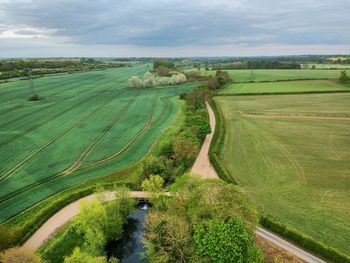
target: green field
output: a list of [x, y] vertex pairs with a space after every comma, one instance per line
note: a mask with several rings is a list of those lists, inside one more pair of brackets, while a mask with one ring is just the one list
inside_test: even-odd
[[251, 198], [265, 215], [270, 215], [278, 220], [315, 239], [339, 250], [349, 255], [350, 233], [350, 136], [350, 94], [329, 94], [295, 95], [226, 96], [214, 97], [225, 119], [227, 132], [221, 156], [229, 172], [247, 192]]
[[135, 90], [128, 87], [128, 78], [135, 74], [142, 75], [147, 69], [146, 64], [134, 67], [74, 74], [57, 77], [47, 77], [34, 80], [37, 91], [42, 100], [38, 102], [28, 102], [28, 81], [19, 81], [0, 85], [0, 163], [0, 221], [5, 220], [53, 194], [72, 186], [97, 178], [102, 177], [126, 167], [140, 160], [148, 151], [159, 136], [172, 122], [178, 110], [177, 94], [187, 91], [194, 87], [195, 83], [172, 87]]
[[223, 89], [218, 92], [221, 94], [227, 94], [250, 93], [269, 93], [300, 92], [326, 91], [346, 90], [350, 91], [350, 87], [345, 86], [335, 81], [329, 80], [303, 80], [299, 81], [290, 81], [253, 83], [234, 83]]
[[[233, 82], [251, 82], [268, 81], [285, 80], [308, 79], [336, 79], [340, 77], [341, 70], [325, 70], [321, 69], [317, 70], [287, 70], [281, 69], [283, 70], [267, 69], [257, 69], [253, 70], [249, 69], [250, 70], [227, 70], [232, 78]], [[210, 71], [201, 70], [202, 74], [210, 74], [214, 75], [216, 71], [214, 70], [208, 70]], [[348, 75], [350, 74], [350, 70], [347, 70]]]

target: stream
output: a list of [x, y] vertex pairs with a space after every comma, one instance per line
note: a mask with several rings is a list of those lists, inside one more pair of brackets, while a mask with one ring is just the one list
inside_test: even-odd
[[147, 251], [142, 242], [142, 236], [144, 228], [144, 224], [145, 218], [148, 212], [149, 204], [144, 202], [140, 202], [137, 207], [133, 212], [129, 214], [128, 218], [128, 222], [124, 229], [123, 238], [117, 241], [113, 241], [108, 244], [106, 250], [107, 254], [107, 258], [115, 257], [119, 259], [121, 263], [145, 263], [146, 261], [141, 259], [141, 253]]

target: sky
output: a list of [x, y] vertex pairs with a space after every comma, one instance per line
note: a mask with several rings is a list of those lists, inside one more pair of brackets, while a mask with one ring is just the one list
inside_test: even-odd
[[256, 56], [318, 54], [350, 54], [350, 0], [292, 0], [288, 1], [278, 0], [0, 0], [0, 57], [54, 57], [58, 56], [115, 57], [149, 57], [238, 56]]

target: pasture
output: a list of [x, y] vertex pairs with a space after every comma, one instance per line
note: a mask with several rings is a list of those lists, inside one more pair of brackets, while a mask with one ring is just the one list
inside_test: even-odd
[[297, 92], [306, 92], [331, 91], [346, 90], [350, 91], [350, 87], [347, 87], [335, 81], [329, 80], [299, 80], [297, 81], [289, 81], [253, 83], [233, 83], [230, 85], [219, 91], [219, 94], [228, 94], [251, 93], [274, 93]]
[[[253, 69], [255, 70], [247, 69], [241, 70], [227, 70], [232, 78], [233, 82], [250, 82], [273, 81], [285, 80], [312, 79], [339, 79], [341, 70], [326, 70], [322, 69], [308, 70], [297, 69], [293, 70], [281, 69]], [[210, 71], [201, 70], [202, 74], [210, 75], [215, 75], [216, 70], [208, 70]], [[347, 70], [347, 74], [350, 75], [350, 70]]]
[[221, 96], [214, 98], [226, 122], [226, 135], [221, 157], [231, 176], [235, 178], [265, 215], [269, 215], [303, 233], [329, 246], [337, 249], [349, 255], [350, 233], [350, 175], [350, 94], [320, 94], [298, 95]]
[[178, 111], [177, 94], [190, 90], [195, 84], [186, 84], [178, 86], [136, 90], [129, 87], [128, 78], [132, 75], [141, 75], [148, 70], [146, 64], [134, 67], [82, 73], [55, 77], [47, 77], [34, 80], [37, 91], [42, 100], [37, 102], [28, 102], [28, 81], [19, 81], [0, 85], [0, 188], [0, 221], [5, 220], [53, 194], [78, 184], [102, 177], [126, 167], [138, 161], [146, 154], [162, 132], [172, 123]]

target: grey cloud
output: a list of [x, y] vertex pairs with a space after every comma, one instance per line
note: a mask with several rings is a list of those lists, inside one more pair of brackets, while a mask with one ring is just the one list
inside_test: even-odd
[[250, 46], [256, 46], [270, 44], [293, 45], [305, 45], [310, 44], [325, 45], [332, 44], [345, 45], [350, 43], [350, 34], [348, 28], [350, 21], [350, 1], [344, 0], [296, 0], [292, 1], [256, 0], [219, 0], [215, 1], [195, 0], [191, 1], [177, 0], [162, 1], [158, 0], [98, 0], [94, 1], [72, 0], [0, 0], [0, 33], [10, 28], [24, 34], [29, 30], [24, 28], [42, 28], [52, 40], [63, 39], [69, 43], [79, 45], [132, 45], [142, 47], [173, 47], [191, 45], [207, 46], [218, 45], [240, 44]]

